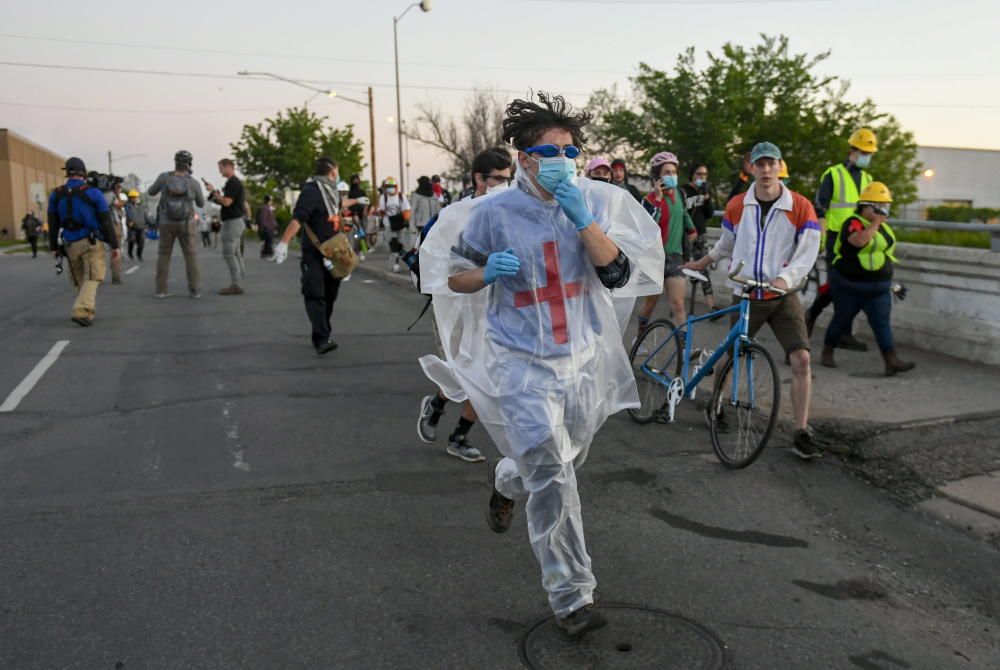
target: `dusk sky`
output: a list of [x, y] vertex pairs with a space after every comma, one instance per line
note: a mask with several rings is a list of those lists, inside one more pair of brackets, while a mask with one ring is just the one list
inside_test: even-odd
[[[336, 89], [340, 94], [361, 99], [368, 83], [375, 87], [378, 176], [399, 176], [395, 129], [386, 119], [395, 115], [392, 19], [407, 7], [406, 0], [245, 2], [93, 3], [44, 0], [31, 3], [5, 3], [0, 39], [0, 125], [64, 155], [80, 155], [92, 169], [107, 169], [107, 150], [119, 156], [143, 154], [115, 165], [117, 173], [134, 172], [146, 180], [170, 166], [174, 151], [183, 147], [195, 154], [195, 175], [213, 177], [217, 158], [227, 155], [242, 126], [304, 101], [313, 94], [284, 82], [239, 79], [238, 70], [266, 71]], [[431, 13], [412, 8], [399, 25], [404, 119], [414, 117], [413, 103], [429, 100], [456, 114], [473, 87], [492, 87], [507, 99], [533, 88], [563, 93], [574, 103], [583, 104], [592, 90], [616, 84], [625, 92], [639, 62], [670, 69], [682, 49], [694, 45], [700, 57], [727, 42], [754, 45], [760, 33], [787, 34], [795, 52], [834, 51], [821, 70], [852, 80], [851, 99], [872, 97], [881, 109], [894, 113], [923, 145], [1000, 149], [1000, 39], [1000, 4], [993, 0], [941, 2], [890, 0], [713, 1], [691, 2], [552, 0], [434, 0]], [[352, 123], [368, 149], [368, 110], [350, 103], [318, 97], [309, 105], [336, 125]], [[445, 157], [410, 141], [411, 177], [441, 171], [448, 165]], [[39, 68], [24, 64], [126, 69], [187, 73], [180, 76]]]

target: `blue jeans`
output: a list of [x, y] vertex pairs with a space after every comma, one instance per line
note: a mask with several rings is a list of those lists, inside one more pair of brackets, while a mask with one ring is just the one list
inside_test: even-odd
[[894, 348], [890, 319], [892, 303], [890, 290], [891, 280], [875, 281], [854, 281], [846, 278], [834, 268], [829, 270], [829, 278], [834, 307], [834, 315], [824, 337], [824, 343], [829, 346], [836, 346], [843, 334], [850, 332], [852, 321], [861, 310], [865, 312], [881, 352], [887, 352]]

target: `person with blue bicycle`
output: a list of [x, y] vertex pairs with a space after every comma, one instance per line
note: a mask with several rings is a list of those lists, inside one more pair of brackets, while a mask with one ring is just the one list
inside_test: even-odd
[[713, 262], [730, 257], [730, 269], [742, 267], [742, 274], [778, 290], [774, 293], [763, 289], [756, 291], [750, 308], [748, 333], [751, 337], [767, 322], [789, 358], [793, 373], [791, 392], [794, 419], [793, 452], [805, 461], [821, 456], [808, 425], [811, 396], [810, 346], [802, 303], [794, 293], [782, 294], [800, 285], [816, 261], [820, 246], [820, 228], [814, 208], [807, 198], [788, 189], [778, 178], [782, 157], [780, 149], [772, 142], [761, 142], [753, 147], [750, 157], [753, 185], [743, 194], [734, 196], [726, 206], [720, 238], [706, 257], [684, 264], [686, 269], [703, 271]]

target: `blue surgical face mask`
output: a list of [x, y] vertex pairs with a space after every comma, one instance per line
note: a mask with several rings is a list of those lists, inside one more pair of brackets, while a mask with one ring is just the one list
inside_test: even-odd
[[559, 156], [548, 158], [534, 159], [538, 164], [538, 172], [536, 177], [537, 183], [552, 194], [559, 184], [568, 177], [573, 177], [576, 172], [576, 166], [574, 160]]
[[863, 169], [869, 167], [871, 160], [872, 156], [870, 155], [858, 155], [854, 162], [856, 166]]
[[666, 175], [661, 178], [661, 182], [663, 187], [669, 189], [675, 189], [677, 186], [677, 175]]
[[705, 185], [706, 181], [704, 178], [696, 178], [694, 181], [694, 185], [699, 188], [700, 188]]

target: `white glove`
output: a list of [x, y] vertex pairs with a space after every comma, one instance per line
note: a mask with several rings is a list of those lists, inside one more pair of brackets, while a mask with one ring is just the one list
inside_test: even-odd
[[366, 206], [370, 204], [370, 199], [366, 196], [361, 196], [356, 199], [358, 204], [364, 205]]
[[288, 247], [287, 243], [280, 242], [275, 246], [274, 253], [274, 260], [276, 264], [280, 264], [284, 262], [287, 258], [288, 254]]

